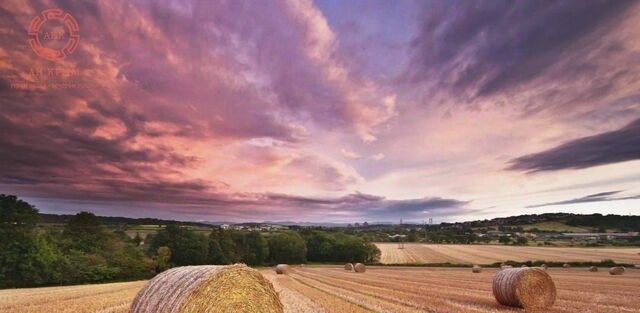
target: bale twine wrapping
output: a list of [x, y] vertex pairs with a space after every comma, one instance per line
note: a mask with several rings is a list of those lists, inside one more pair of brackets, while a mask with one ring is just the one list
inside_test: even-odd
[[537, 268], [512, 268], [499, 271], [494, 278], [493, 283], [493, 292], [494, 296], [499, 303], [503, 305], [523, 308], [528, 309], [541, 309], [551, 307], [555, 301], [556, 295], [556, 290], [555, 285], [552, 279], [544, 270]]
[[354, 267], [352, 263], [346, 263], [344, 266], [344, 270], [349, 271], [353, 271], [354, 269]]
[[289, 266], [286, 264], [278, 264], [275, 269], [276, 273], [279, 274], [287, 274], [289, 271]]
[[609, 273], [611, 275], [621, 275], [625, 272], [625, 268], [622, 266], [616, 266], [618, 267], [614, 267], [610, 268]]
[[598, 268], [596, 266], [593, 266], [589, 267], [589, 272], [598, 272]]
[[364, 273], [366, 270], [366, 266], [364, 264], [360, 263], [356, 263], [354, 267], [355, 271], [355, 272], [360, 273]]
[[158, 275], [149, 281], [144, 288], [139, 291], [129, 309], [129, 313], [195, 313], [234, 312], [251, 313], [255, 312], [276, 313], [284, 313], [283, 306], [271, 283], [264, 278], [258, 271], [241, 264], [226, 266], [187, 266], [170, 269]]
[[479, 265], [474, 265], [472, 268], [472, 273], [481, 273], [482, 269]]

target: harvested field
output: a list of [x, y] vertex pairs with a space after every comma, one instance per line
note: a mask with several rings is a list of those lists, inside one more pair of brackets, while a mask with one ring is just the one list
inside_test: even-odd
[[528, 261], [543, 260], [551, 262], [597, 262], [607, 259], [612, 259], [617, 262], [624, 263], [640, 263], [640, 248], [584, 248], [509, 246], [487, 245], [454, 245], [432, 244], [404, 243], [404, 249], [398, 249], [397, 243], [376, 243], [381, 252], [381, 263], [388, 264], [452, 263], [465, 264], [489, 264], [511, 260], [516, 261]]
[[[293, 266], [289, 275], [277, 275], [272, 268], [261, 269], [261, 273], [272, 282], [279, 295], [287, 313], [319, 312], [354, 313], [379, 312], [524, 312], [521, 310], [498, 305], [492, 295], [492, 281], [497, 269], [484, 269], [482, 273], [474, 274], [467, 268], [452, 269], [448, 268], [368, 267], [366, 272], [358, 274], [344, 271], [343, 266], [313, 266], [299, 267]], [[547, 271], [553, 279], [557, 289], [557, 298], [553, 308], [544, 312], [585, 312], [640, 313], [640, 299], [635, 295], [640, 294], [640, 271], [631, 270], [620, 276], [611, 276], [605, 269], [594, 274], [582, 268], [551, 268]], [[144, 282], [9, 290], [0, 290], [0, 312], [12, 313], [67, 312], [87, 313], [92, 312], [126, 312], [131, 301]]]

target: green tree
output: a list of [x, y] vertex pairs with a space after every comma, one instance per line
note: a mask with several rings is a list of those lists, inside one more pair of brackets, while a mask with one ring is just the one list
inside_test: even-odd
[[170, 248], [165, 246], [162, 246], [157, 249], [157, 254], [154, 259], [157, 265], [156, 270], [157, 272], [161, 272], [169, 268], [169, 261], [171, 257], [171, 252]]
[[206, 237], [191, 230], [175, 225], [168, 225], [157, 233], [151, 240], [150, 247], [151, 251], [155, 251], [162, 246], [166, 246], [170, 248], [171, 252], [170, 264], [173, 266], [196, 265], [206, 264], [208, 256], [208, 241]]
[[500, 236], [498, 240], [501, 243], [506, 245], [510, 243], [511, 241], [511, 239], [509, 237], [505, 236]]
[[233, 233], [233, 239], [236, 249], [235, 248], [237, 255], [241, 261], [249, 265], [262, 265], [268, 257], [269, 251], [268, 243], [261, 234], [260, 232], [248, 232], [244, 233]]
[[269, 260], [274, 263], [284, 263], [297, 264], [306, 262], [306, 256], [307, 252], [306, 243], [298, 233], [294, 232], [282, 232], [269, 237], [268, 244], [269, 242]]
[[92, 213], [88, 212], [80, 212], [70, 219], [64, 229], [63, 234], [65, 238], [69, 240], [71, 248], [90, 253], [103, 251], [106, 247], [107, 243], [113, 236], [101, 223], [99, 219]]

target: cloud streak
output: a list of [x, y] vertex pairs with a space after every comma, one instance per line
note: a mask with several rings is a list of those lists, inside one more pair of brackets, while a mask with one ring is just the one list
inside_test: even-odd
[[628, 196], [617, 197], [616, 195], [623, 191], [611, 191], [588, 195], [583, 197], [566, 200], [562, 201], [531, 205], [527, 206], [527, 208], [536, 208], [549, 206], [560, 205], [566, 205], [596, 202], [616, 201], [623, 200], [627, 200], [640, 199], [640, 195]]
[[568, 169], [579, 169], [608, 164], [640, 159], [640, 118], [619, 129], [591, 136], [581, 138], [570, 141], [548, 150], [520, 157], [510, 161], [509, 169], [514, 170], [532, 172], [552, 171]]

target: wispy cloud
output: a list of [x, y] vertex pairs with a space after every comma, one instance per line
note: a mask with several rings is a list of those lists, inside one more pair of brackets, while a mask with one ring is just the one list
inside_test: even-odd
[[595, 202], [616, 201], [623, 200], [640, 199], [640, 195], [624, 196], [615, 196], [623, 191], [610, 191], [608, 192], [604, 192], [588, 195], [583, 197], [566, 200], [562, 201], [531, 205], [527, 206], [527, 208], [534, 208], [550, 206], [557, 205], [567, 205], [584, 203]]
[[546, 151], [523, 156], [510, 161], [509, 169], [533, 172], [548, 171], [568, 169], [578, 169], [620, 162], [640, 159], [640, 118], [619, 129], [591, 136], [573, 140]]

